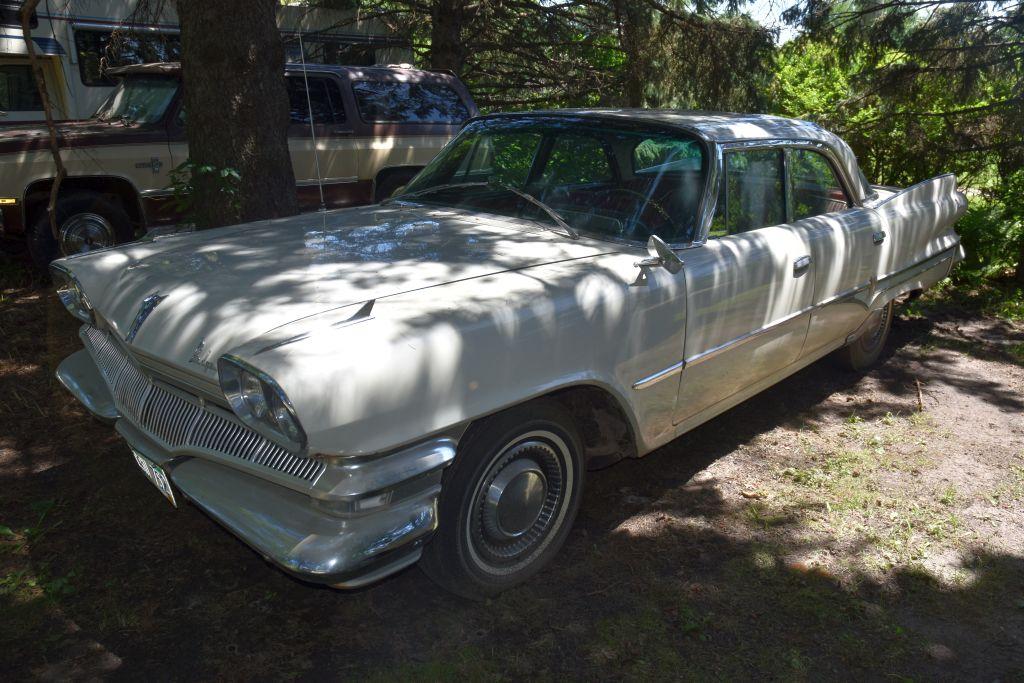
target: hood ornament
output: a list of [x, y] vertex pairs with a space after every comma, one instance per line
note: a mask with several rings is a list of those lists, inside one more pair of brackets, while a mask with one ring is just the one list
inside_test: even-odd
[[134, 339], [140, 328], [156, 306], [166, 298], [166, 295], [161, 295], [155, 291], [154, 293], [144, 298], [128, 332], [124, 341], [131, 343]]

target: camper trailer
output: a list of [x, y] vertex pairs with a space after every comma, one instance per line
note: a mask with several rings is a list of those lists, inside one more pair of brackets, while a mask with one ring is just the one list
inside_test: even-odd
[[[106, 69], [133, 64], [178, 61], [181, 47], [177, 16], [168, 2], [159, 17], [136, 17], [136, 0], [45, 0], [30, 17], [32, 47], [42, 66], [55, 120], [89, 118], [118, 84]], [[288, 61], [359, 66], [412, 61], [408, 44], [389, 34], [377, 23], [356, 20], [350, 12], [283, 5], [277, 13]], [[21, 1], [0, 1], [0, 126], [44, 119], [42, 103], [31, 72], [29, 50], [21, 30]]]

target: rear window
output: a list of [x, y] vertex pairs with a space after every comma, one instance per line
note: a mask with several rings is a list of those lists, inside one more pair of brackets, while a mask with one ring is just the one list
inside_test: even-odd
[[457, 92], [447, 85], [434, 83], [416, 83], [373, 81], [357, 81], [352, 85], [360, 115], [364, 121], [374, 123], [396, 123], [461, 124], [471, 116], [468, 109]]

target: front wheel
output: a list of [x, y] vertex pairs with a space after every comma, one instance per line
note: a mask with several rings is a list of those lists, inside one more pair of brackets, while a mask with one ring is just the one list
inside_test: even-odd
[[439, 504], [439, 529], [424, 551], [420, 567], [440, 586], [470, 599], [480, 599], [494, 595], [525, 581], [547, 564], [563, 545], [578, 511], [584, 480], [581, 440], [569, 415], [559, 404], [547, 401], [537, 401], [499, 414], [473, 427], [461, 443], [454, 465], [446, 472]]
[[861, 373], [874, 365], [882, 353], [890, 331], [894, 314], [894, 302], [890, 301], [886, 306], [871, 313], [861, 333], [858, 337], [839, 352], [839, 357], [845, 367]]
[[44, 272], [49, 263], [57, 258], [112, 246], [128, 241], [132, 238], [131, 220], [121, 206], [98, 193], [82, 191], [58, 198], [55, 209], [58, 234], [55, 239], [51, 229], [49, 217], [45, 209], [38, 211], [27, 233], [28, 249], [35, 266]]

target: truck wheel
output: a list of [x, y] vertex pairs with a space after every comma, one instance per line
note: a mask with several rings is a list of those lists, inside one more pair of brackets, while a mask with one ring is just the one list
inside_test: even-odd
[[839, 358], [846, 367], [858, 372], [865, 371], [875, 364], [883, 350], [890, 331], [894, 312], [894, 302], [890, 301], [886, 306], [871, 313], [869, 319], [859, 337], [840, 350]]
[[467, 598], [481, 599], [501, 592], [528, 579], [548, 563], [564, 544], [579, 508], [584, 481], [581, 440], [568, 413], [557, 403], [541, 400], [505, 411], [475, 426], [463, 439], [453, 465], [446, 471], [438, 507], [439, 529], [425, 549], [420, 564], [429, 577], [446, 589]]
[[111, 246], [128, 241], [133, 237], [131, 220], [121, 206], [94, 192], [77, 192], [57, 199], [56, 211], [59, 239], [55, 239], [51, 231], [49, 217], [44, 206], [36, 215], [27, 234], [28, 248], [35, 267], [45, 270], [51, 261], [59, 257]]

